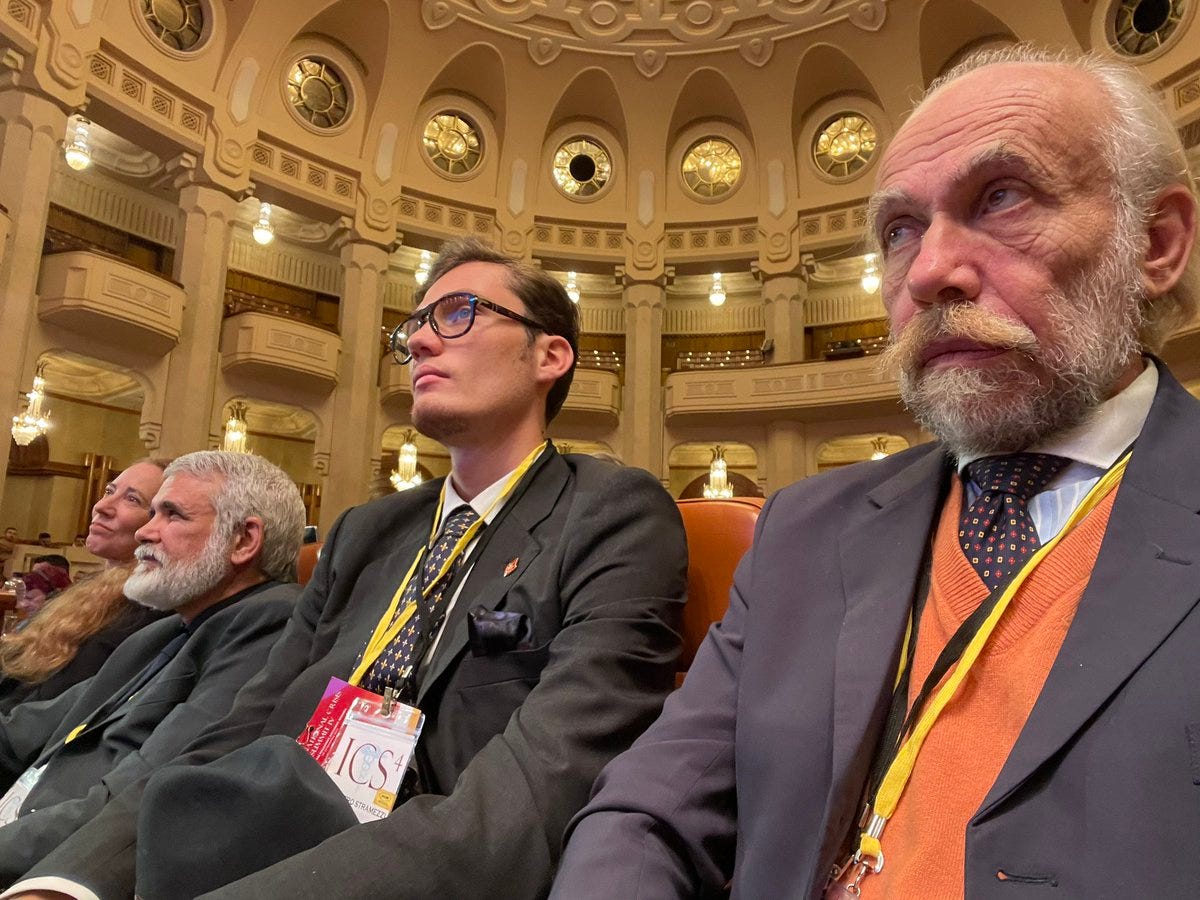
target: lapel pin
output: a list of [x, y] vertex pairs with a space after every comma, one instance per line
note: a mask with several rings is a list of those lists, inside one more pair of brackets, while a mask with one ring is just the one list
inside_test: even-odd
[[506, 577], [516, 570], [519, 564], [519, 556], [518, 558], [514, 558], [507, 563], [504, 569], [503, 575]]

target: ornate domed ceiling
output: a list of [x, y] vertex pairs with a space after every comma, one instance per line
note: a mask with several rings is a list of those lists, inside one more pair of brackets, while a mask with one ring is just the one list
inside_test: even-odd
[[736, 50], [753, 65], [763, 65], [770, 59], [775, 41], [847, 20], [865, 31], [876, 31], [884, 24], [887, 0], [685, 0], [676, 3], [665, 0], [423, 0], [421, 16], [429, 29], [445, 28], [461, 18], [525, 41], [531, 58], [539, 64], [549, 63], [565, 50], [632, 58], [641, 74], [650, 78], [659, 72], [669, 57]]

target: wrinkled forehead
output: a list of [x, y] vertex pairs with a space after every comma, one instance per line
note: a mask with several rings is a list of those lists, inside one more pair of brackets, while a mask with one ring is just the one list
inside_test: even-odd
[[956, 161], [1001, 150], [1028, 158], [1033, 165], [1077, 175], [1084, 166], [1091, 176], [1099, 162], [1102, 128], [1109, 122], [1107, 96], [1093, 76], [1069, 66], [1049, 63], [1002, 63], [975, 70], [935, 91], [914, 110], [885, 150], [877, 175], [876, 188], [879, 192], [911, 176], [923, 180], [950, 171]]

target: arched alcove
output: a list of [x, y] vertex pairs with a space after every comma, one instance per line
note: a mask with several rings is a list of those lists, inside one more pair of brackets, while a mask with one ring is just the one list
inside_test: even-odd
[[921, 10], [919, 30], [919, 55], [922, 71], [923, 85], [926, 86], [954, 60], [958, 59], [965, 50], [993, 42], [1014, 42], [1018, 39], [1009, 28], [993, 14], [970, 0], [931, 0]]
[[910, 444], [906, 438], [896, 434], [878, 432], [840, 436], [821, 443], [817, 449], [817, 468], [818, 472], [864, 461], [879, 459], [908, 448]]
[[668, 462], [670, 473], [669, 492], [678, 499], [703, 496], [703, 486], [708, 477], [715, 448], [720, 446], [727, 466], [727, 479], [736, 496], [764, 496], [758, 485], [758, 460], [756, 450], [748, 444], [737, 442], [728, 442], [713, 443], [694, 441], [675, 445], [669, 453]]

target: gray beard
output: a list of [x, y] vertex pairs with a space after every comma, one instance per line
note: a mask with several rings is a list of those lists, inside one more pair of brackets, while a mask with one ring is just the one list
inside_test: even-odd
[[[171, 611], [213, 590], [231, 571], [227, 544], [214, 529], [197, 559], [189, 560], [171, 560], [157, 550], [150, 550], [161, 561], [157, 568], [144, 570], [140, 563], [125, 583], [124, 594], [131, 600], [148, 607], [163, 611]], [[139, 547], [139, 554], [147, 552]]]
[[[938, 305], [919, 315], [927, 318], [908, 336], [917, 319], [910, 321], [888, 350], [885, 359], [899, 367], [901, 397], [921, 426], [941, 440], [957, 456], [1013, 452], [1034, 446], [1085, 421], [1107, 397], [1133, 356], [1139, 352], [1141, 281], [1137, 246], [1115, 237], [1096, 265], [1044, 300], [1052, 308], [1049, 331], [1040, 342], [1023, 324], [1001, 321], [965, 303], [960, 314], [953, 304]], [[928, 341], [940, 336], [976, 338], [990, 344], [1010, 348], [1009, 358], [984, 368], [954, 367], [928, 372], [919, 370], [918, 355]], [[992, 328], [1005, 337], [996, 340]]]

